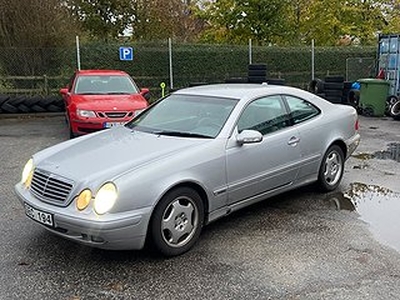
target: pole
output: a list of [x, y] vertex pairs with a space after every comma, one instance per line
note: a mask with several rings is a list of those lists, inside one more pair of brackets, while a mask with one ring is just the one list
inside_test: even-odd
[[311, 49], [312, 47], [311, 52], [311, 80], [314, 80], [315, 78], [315, 43], [314, 39], [312, 39], [311, 44]]
[[172, 39], [170, 38], [168, 39], [169, 49], [169, 63], [170, 79], [170, 89], [172, 90], [174, 89], [173, 78], [173, 71], [172, 54]]
[[249, 64], [252, 64], [252, 41], [253, 40], [249, 39]]
[[80, 54], [80, 52], [79, 37], [80, 36], [76, 36], [76, 50], [77, 62], [77, 66], [78, 70], [81, 70]]

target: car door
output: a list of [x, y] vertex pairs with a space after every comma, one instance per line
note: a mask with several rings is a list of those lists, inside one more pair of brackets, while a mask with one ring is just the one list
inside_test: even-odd
[[[261, 98], [253, 101], [245, 108], [238, 120], [235, 132], [227, 143], [226, 161], [227, 159], [227, 178], [229, 198], [228, 203], [232, 204], [251, 197], [261, 196], [274, 190], [288, 186], [295, 180], [299, 169], [299, 162], [301, 157], [298, 145], [300, 141], [297, 129], [290, 125], [289, 120], [282, 97], [278, 95]], [[263, 140], [259, 143], [239, 145], [236, 140], [236, 135], [244, 130], [256, 130], [263, 134]]]
[[327, 146], [324, 137], [327, 137], [327, 129], [325, 125], [321, 120], [321, 111], [309, 101], [292, 95], [285, 95], [284, 97], [287, 103], [293, 125], [297, 128], [301, 142], [300, 147], [302, 155], [301, 170], [300, 168], [298, 179], [301, 181], [307, 181], [310, 177], [315, 178], [319, 170], [321, 160], [326, 150]]

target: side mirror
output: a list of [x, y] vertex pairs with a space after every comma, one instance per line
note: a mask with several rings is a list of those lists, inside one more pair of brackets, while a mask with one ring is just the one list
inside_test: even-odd
[[260, 143], [263, 139], [263, 137], [261, 133], [255, 130], [243, 130], [242, 132], [238, 134], [236, 138], [238, 143], [241, 145], [246, 144]]
[[59, 92], [60, 92], [60, 94], [64, 96], [64, 95], [68, 94], [68, 88], [61, 88]]
[[140, 90], [140, 94], [148, 101], [149, 101], [151, 96], [150, 97], [150, 92], [148, 88], [143, 88]]

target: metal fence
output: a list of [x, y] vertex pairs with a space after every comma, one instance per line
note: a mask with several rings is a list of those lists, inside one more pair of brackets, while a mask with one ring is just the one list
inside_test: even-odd
[[374, 77], [376, 76], [377, 66], [377, 61], [375, 58], [371, 57], [370, 58], [366, 57], [359, 57], [357, 58], [350, 58], [346, 59], [346, 75], [345, 77], [347, 81], [355, 81], [362, 78], [367, 78]]
[[[233, 77], [246, 77], [248, 63], [266, 63], [268, 70], [268, 75], [272, 78], [285, 78], [286, 84], [301, 87], [305, 87], [313, 77], [322, 78], [327, 75], [338, 74], [345, 76], [350, 81], [374, 75], [372, 71], [375, 67], [374, 48], [333, 48], [289, 47], [285, 48], [230, 45], [214, 45], [171, 43], [165, 41], [148, 43], [133, 44], [134, 52], [134, 61], [121, 61], [119, 55], [119, 47], [124, 46], [131, 46], [125, 42], [109, 44], [84, 44], [80, 46], [80, 64], [83, 69], [117, 69], [124, 70], [133, 76], [140, 86], [149, 88], [157, 98], [161, 93], [160, 84], [164, 82], [169, 89], [186, 87], [192, 83], [206, 82], [210, 83], [221, 82]], [[62, 49], [56, 48], [0, 48], [0, 94], [9, 94], [42, 95], [57, 94], [59, 89], [67, 84], [70, 77], [78, 66], [76, 46]]]

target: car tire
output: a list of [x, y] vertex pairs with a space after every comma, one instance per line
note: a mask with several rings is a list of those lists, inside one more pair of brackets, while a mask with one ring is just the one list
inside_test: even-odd
[[342, 149], [337, 145], [333, 145], [329, 147], [322, 160], [319, 172], [318, 179], [317, 183], [321, 191], [326, 192], [332, 191], [336, 189], [340, 183], [342, 177], [344, 172], [344, 155]]
[[248, 78], [240, 77], [230, 77], [232, 78], [225, 79], [225, 83], [248, 83]]
[[323, 81], [320, 79], [315, 79], [311, 81], [308, 86], [308, 91], [315, 94], [319, 94], [324, 92], [324, 81]]
[[248, 82], [251, 83], [262, 83], [266, 82], [266, 76], [248, 76]]
[[396, 120], [400, 120], [400, 101], [398, 101], [392, 105], [390, 109], [390, 114], [392, 117], [392, 118]]
[[330, 75], [325, 77], [324, 81], [328, 83], [343, 83], [344, 81], [344, 76], [338, 75]]
[[154, 211], [151, 219], [150, 228], [151, 239], [152, 243], [158, 252], [165, 256], [169, 257], [179, 255], [189, 250], [196, 242], [201, 232], [204, 221], [204, 207], [202, 199], [197, 192], [190, 188], [186, 187], [179, 187], [171, 191], [164, 196], [157, 205]]
[[249, 77], [254, 76], [264, 76], [264, 78], [267, 74], [266, 70], [248, 70], [248, 75]]
[[327, 90], [343, 90], [344, 88], [344, 83], [329, 82], [325, 82], [324, 87], [325, 92]]
[[266, 64], [249, 64], [248, 66], [248, 70], [261, 70], [266, 71], [267, 69], [267, 68]]

